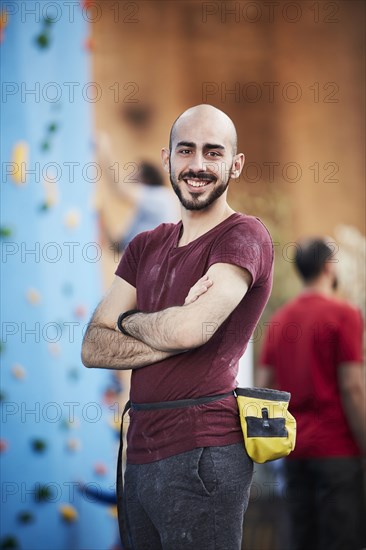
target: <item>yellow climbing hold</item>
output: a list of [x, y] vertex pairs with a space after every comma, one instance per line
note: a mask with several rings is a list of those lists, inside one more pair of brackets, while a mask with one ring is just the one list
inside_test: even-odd
[[24, 185], [26, 182], [26, 168], [28, 163], [29, 157], [29, 148], [27, 142], [20, 141], [15, 144], [13, 148], [12, 154], [12, 158], [11, 175], [14, 182], [18, 185]]
[[2, 9], [0, 12], [0, 43], [3, 41], [4, 37], [4, 31], [8, 23], [8, 19], [9, 19], [8, 15], [8, 11], [6, 9]]
[[14, 377], [17, 379], [21, 380], [25, 378], [26, 374], [26, 372], [23, 366], [17, 363], [13, 365], [11, 371]]
[[63, 520], [69, 523], [70, 523], [74, 522], [78, 520], [78, 513], [76, 509], [72, 506], [68, 504], [64, 504], [59, 507], [60, 514]]
[[80, 451], [81, 447], [81, 443], [79, 439], [75, 438], [69, 438], [67, 442], [67, 449], [72, 452], [76, 452]]
[[113, 507], [109, 507], [108, 510], [109, 514], [114, 518], [115, 518], [119, 517], [117, 515], [117, 507], [115, 506], [111, 506]]
[[44, 178], [43, 183], [44, 190], [45, 194], [45, 200], [44, 202], [47, 207], [52, 207], [59, 203], [59, 190], [57, 184], [56, 179], [50, 178]]
[[27, 291], [26, 296], [27, 301], [32, 305], [37, 305], [40, 303], [41, 299], [41, 295], [39, 291], [33, 288], [29, 288]]
[[70, 209], [66, 214], [64, 218], [64, 222], [66, 227], [73, 229], [79, 226], [80, 224], [80, 220], [81, 216], [79, 211], [76, 209]]

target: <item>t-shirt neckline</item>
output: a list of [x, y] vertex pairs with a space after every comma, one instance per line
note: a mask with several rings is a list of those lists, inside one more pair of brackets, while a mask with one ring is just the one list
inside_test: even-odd
[[212, 228], [189, 243], [182, 246], [178, 246], [181, 230], [183, 226], [182, 221], [178, 222], [177, 226], [177, 230], [174, 241], [173, 248], [175, 250], [179, 250], [184, 249], [190, 246], [211, 233], [221, 226], [225, 224], [230, 220], [235, 217], [245, 216], [246, 215], [239, 212], [235, 212], [217, 225]]

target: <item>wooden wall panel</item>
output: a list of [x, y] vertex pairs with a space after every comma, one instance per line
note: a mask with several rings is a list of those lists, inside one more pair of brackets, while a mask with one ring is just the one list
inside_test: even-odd
[[[147, 1], [129, 2], [119, 1], [119, 17], [116, 18], [116, 1], [103, 0], [103, 17], [93, 25], [94, 44], [93, 65], [95, 79], [103, 87], [103, 98], [95, 105], [96, 129], [105, 128], [110, 132], [122, 167], [143, 157], [159, 162], [159, 149], [166, 144], [170, 124], [180, 112], [191, 105], [205, 101], [223, 109], [233, 118], [238, 128], [239, 141], [249, 163], [244, 176], [231, 192], [235, 205], [249, 212], [268, 200], [282, 201], [285, 206], [282, 233], [291, 239], [310, 233], [332, 233], [339, 223], [352, 224], [364, 232], [364, 167], [363, 163], [364, 127], [362, 123], [364, 90], [363, 2], [353, 0], [346, 2], [283, 2], [270, 13], [268, 3], [254, 2]], [[138, 131], [126, 122], [125, 113], [128, 108], [149, 110], [150, 124]], [[111, 86], [115, 88], [119, 87], [119, 97], [116, 103]], [[277, 214], [265, 209], [264, 216]], [[117, 215], [111, 210], [110, 219]], [[298, 101], [292, 101], [300, 93]], [[128, 103], [132, 99], [138, 103]]]

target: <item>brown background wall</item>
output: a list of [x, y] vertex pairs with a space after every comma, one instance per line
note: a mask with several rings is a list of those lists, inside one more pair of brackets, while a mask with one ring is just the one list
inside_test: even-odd
[[[240, 182], [232, 185], [229, 198], [236, 209], [261, 216], [270, 227], [277, 242], [278, 264], [290, 255], [288, 243], [305, 234], [327, 234], [333, 236], [338, 224], [351, 224], [364, 234], [364, 78], [363, 65], [365, 60], [363, 37], [364, 2], [355, 0], [332, 2], [257, 2], [144, 1], [132, 2], [103, 0], [99, 5], [101, 13], [90, 10], [90, 17], [97, 20], [92, 26], [94, 79], [102, 88], [102, 97], [95, 105], [95, 130], [107, 130], [111, 137], [121, 174], [126, 178], [133, 170], [132, 163], [144, 158], [160, 163], [160, 148], [167, 144], [170, 125], [179, 113], [191, 105], [203, 102], [211, 103], [227, 112], [237, 125], [240, 149], [246, 154], [247, 164]], [[130, 211], [107, 195], [102, 183], [98, 203], [109, 224], [130, 216]], [[108, 263], [106, 281], [110, 280], [111, 269]]]

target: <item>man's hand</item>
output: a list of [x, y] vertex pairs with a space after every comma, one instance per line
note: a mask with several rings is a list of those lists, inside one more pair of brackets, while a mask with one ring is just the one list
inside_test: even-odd
[[174, 354], [157, 350], [132, 337], [125, 336], [119, 330], [115, 330], [115, 324], [119, 314], [124, 311], [136, 308], [136, 289], [121, 278], [116, 276], [112, 286], [95, 311], [84, 336], [82, 348], [82, 361], [85, 366], [90, 367], [106, 368], [122, 370], [140, 368], [160, 361]]
[[196, 301], [202, 294], [206, 293], [209, 288], [213, 285], [213, 282], [206, 273], [205, 275], [198, 280], [195, 285], [191, 287], [187, 296], [185, 299], [184, 305], [190, 304]]

